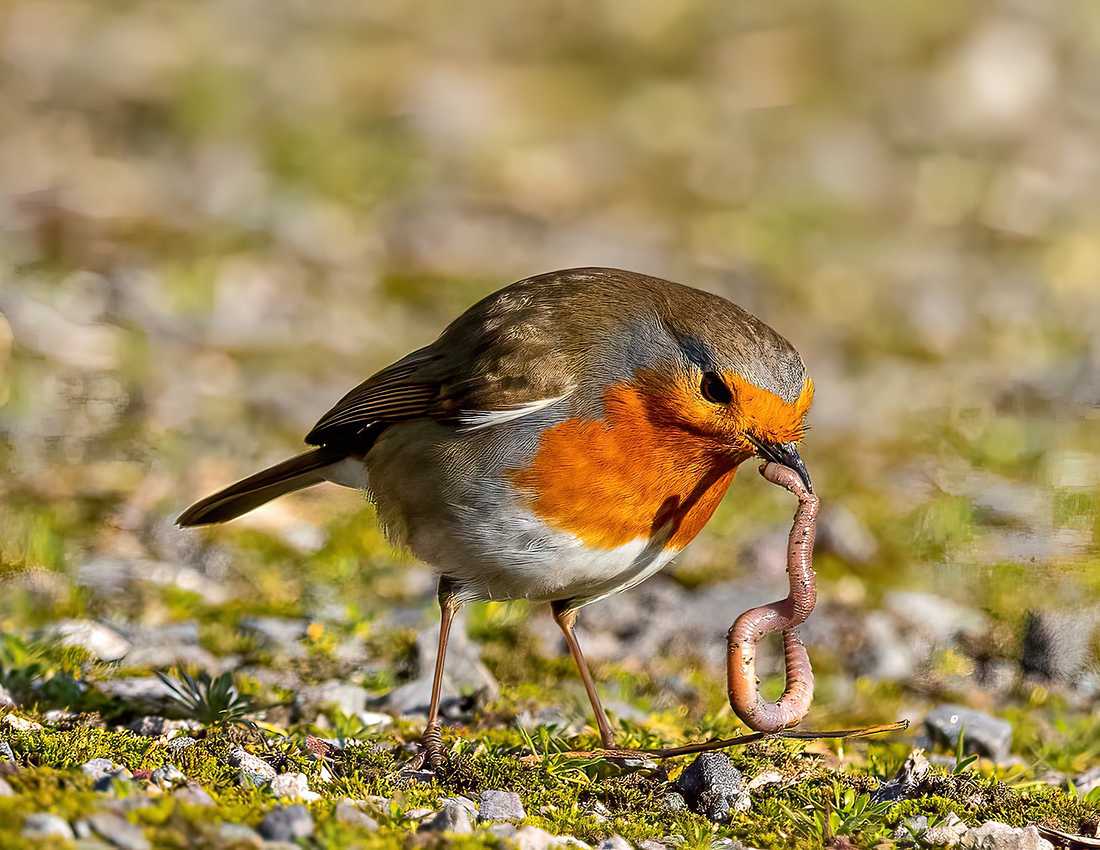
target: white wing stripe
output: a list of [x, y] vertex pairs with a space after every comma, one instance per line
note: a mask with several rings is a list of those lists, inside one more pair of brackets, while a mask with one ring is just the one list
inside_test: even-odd
[[460, 411], [457, 418], [460, 432], [470, 432], [514, 421], [537, 412], [563, 400], [573, 393], [571, 387], [567, 392], [559, 396], [539, 400], [498, 410], [468, 410]]

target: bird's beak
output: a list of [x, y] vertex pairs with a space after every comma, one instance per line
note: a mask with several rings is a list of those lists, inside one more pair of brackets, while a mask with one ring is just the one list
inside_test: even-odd
[[768, 443], [747, 434], [747, 439], [755, 446], [758, 456], [768, 461], [774, 462], [793, 469], [799, 476], [809, 492], [813, 492], [812, 482], [807, 469], [794, 443]]

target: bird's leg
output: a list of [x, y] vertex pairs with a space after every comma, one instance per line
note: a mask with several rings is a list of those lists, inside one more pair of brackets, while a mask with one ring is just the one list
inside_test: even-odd
[[555, 621], [563, 633], [571, 655], [578, 669], [593, 710], [604, 749], [614, 747], [614, 735], [602, 705], [587, 663], [575, 634], [575, 626], [577, 618], [577, 609], [571, 608], [565, 602], [553, 602], [552, 609]]
[[452, 584], [445, 576], [439, 581], [438, 598], [441, 610], [440, 632], [426, 727], [421, 740], [428, 765], [434, 770], [441, 766], [443, 758], [441, 729], [438, 718], [444, 668], [449, 636], [453, 620], [461, 605], [454, 591]]

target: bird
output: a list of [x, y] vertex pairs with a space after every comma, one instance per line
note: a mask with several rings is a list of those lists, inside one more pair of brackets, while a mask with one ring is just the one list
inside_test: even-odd
[[441, 621], [422, 754], [433, 768], [444, 762], [439, 716], [441, 686], [451, 625], [461, 606], [472, 601], [524, 599], [549, 604], [586, 690], [603, 747], [612, 749], [616, 739], [575, 632], [578, 612], [591, 603], [636, 586], [666, 566], [702, 530], [727, 492], [741, 463], [755, 456], [793, 469], [811, 493], [812, 481], [798, 450], [815, 390], [803, 361], [793, 345], [760, 319], [719, 295], [640, 273], [589, 266], [530, 276], [484, 297], [447, 326], [435, 341], [399, 359], [347, 392], [304, 437], [309, 450], [250, 476], [191, 505], [176, 521], [184, 527], [226, 522], [284, 494], [327, 481], [368, 492], [388, 540], [434, 568]]

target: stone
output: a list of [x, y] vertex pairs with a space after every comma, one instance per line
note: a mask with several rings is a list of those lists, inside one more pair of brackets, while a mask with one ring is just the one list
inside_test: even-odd
[[331, 680], [317, 684], [304, 686], [298, 690], [295, 700], [298, 710], [306, 716], [311, 717], [329, 708], [335, 709], [345, 715], [355, 715], [366, 710], [370, 696], [366, 689], [359, 686], [338, 680]]
[[305, 774], [297, 772], [290, 772], [277, 775], [269, 782], [269, 787], [274, 796], [299, 800], [308, 802], [319, 799], [320, 795], [309, 789], [308, 778]]
[[[462, 696], [468, 694], [489, 698], [499, 696], [499, 685], [493, 675], [481, 661], [478, 647], [467, 638], [463, 621], [460, 615], [452, 627], [442, 688], [444, 699], [441, 707], [445, 716], [460, 716], [461, 712], [455, 712]], [[400, 686], [383, 697], [380, 703], [381, 708], [401, 715], [426, 714], [431, 692], [433, 666], [438, 640], [438, 626], [420, 631], [415, 646], [419, 673], [415, 679]]]
[[614, 835], [602, 841], [597, 845], [597, 850], [633, 850], [632, 844], [621, 836]]
[[306, 635], [309, 624], [307, 620], [296, 618], [268, 617], [246, 617], [240, 623], [240, 630], [254, 637], [267, 648], [289, 650], [295, 654], [300, 647], [296, 646]]
[[15, 792], [11, 785], [4, 779], [0, 776], [0, 797], [14, 796]]
[[988, 821], [981, 825], [968, 830], [963, 836], [960, 842], [961, 847], [977, 850], [1054, 850], [1054, 846], [1040, 835], [1035, 826], [1030, 826], [1023, 828], [1012, 827], [1006, 824], [994, 821]]
[[173, 792], [173, 797], [183, 804], [202, 807], [211, 807], [216, 805], [215, 801], [201, 786], [192, 783]]
[[9, 712], [0, 719], [0, 724], [18, 732], [25, 732], [43, 729], [42, 725], [35, 721], [20, 717]]
[[0, 763], [9, 762], [14, 763], [16, 760], [15, 755], [9, 743], [5, 740], [0, 740]]
[[751, 806], [751, 800], [742, 775], [724, 752], [702, 753], [682, 773], [675, 784], [675, 788], [684, 798], [692, 810], [716, 822], [724, 822], [736, 811], [747, 811]]
[[101, 661], [118, 661], [127, 655], [131, 647], [130, 642], [118, 632], [105, 625], [89, 620], [63, 620], [52, 624], [43, 630], [42, 637], [46, 640], [55, 641], [67, 646], [80, 647]]
[[229, 754], [229, 761], [231, 765], [239, 768], [239, 784], [243, 785], [250, 784], [258, 786], [265, 785], [276, 777], [277, 773], [274, 768], [258, 757], [250, 753], [242, 747], [238, 746], [232, 749]]
[[1085, 796], [1097, 788], [1100, 788], [1100, 766], [1096, 766], [1074, 777], [1074, 784], [1079, 796]]
[[905, 626], [907, 630], [914, 632], [936, 644], [947, 644], [963, 634], [976, 635], [984, 633], [988, 627], [987, 618], [980, 612], [945, 597], [930, 593], [915, 591], [891, 591], [885, 595], [883, 605], [894, 619]]
[[14, 706], [16, 703], [10, 692], [0, 683], [0, 706]]
[[24, 820], [21, 834], [25, 837], [34, 839], [56, 837], [65, 840], [73, 840], [75, 836], [72, 828], [68, 822], [62, 818], [53, 814], [43, 812], [28, 815]]
[[[858, 516], [845, 506], [837, 504], [824, 507], [820, 515], [817, 532], [817, 544], [821, 551], [830, 552], [849, 564], [864, 565], [873, 561], [878, 555], [879, 549], [877, 541], [866, 525]], [[784, 532], [783, 549], [780, 554], [779, 563], [785, 563], [786, 532]]]
[[149, 850], [150, 844], [140, 828], [119, 815], [108, 812], [98, 812], [78, 822], [77, 836], [82, 837], [80, 833], [85, 832], [89, 835], [93, 834], [121, 850]]
[[914, 750], [909, 755], [906, 760], [893, 778], [879, 787], [872, 797], [874, 802], [891, 802], [911, 797], [917, 794], [922, 785], [929, 775], [932, 766], [922, 750]]
[[521, 799], [517, 793], [497, 790], [486, 790], [479, 795], [479, 821], [522, 821], [526, 815]]
[[908, 818], [895, 830], [894, 839], [908, 843], [917, 842], [920, 847], [951, 847], [957, 845], [970, 828], [952, 811], [941, 821], [930, 828], [927, 816], [922, 815]]
[[177, 754], [193, 747], [197, 744], [197, 740], [192, 737], [184, 735], [171, 740], [166, 744], [166, 748], [173, 754]]
[[857, 675], [880, 679], [899, 681], [911, 679], [918, 662], [918, 655], [912, 642], [902, 635], [892, 617], [882, 611], [870, 611], [863, 617], [861, 647], [852, 655], [853, 668]]
[[219, 843], [237, 848], [244, 847], [262, 847], [264, 843], [263, 837], [255, 830], [243, 824], [225, 822], [218, 826], [216, 833]]
[[155, 738], [165, 736], [173, 732], [186, 731], [191, 731], [199, 725], [192, 721], [171, 719], [157, 715], [144, 715], [128, 723], [126, 728], [140, 736]]
[[562, 847], [590, 848], [588, 844], [572, 836], [560, 836], [554, 835], [540, 828], [532, 826], [525, 826], [518, 829], [512, 834], [511, 839], [518, 850], [547, 850], [545, 848]]
[[124, 766], [117, 764], [106, 758], [95, 758], [81, 765], [81, 769], [84, 774], [93, 780], [93, 788], [97, 791], [106, 791], [110, 790], [114, 782], [120, 780], [128, 780], [132, 778], [131, 772]]
[[266, 839], [272, 841], [292, 841], [309, 837], [314, 832], [314, 821], [309, 811], [304, 805], [298, 804], [287, 806], [276, 807], [266, 814], [259, 825], [259, 832]]
[[686, 800], [682, 794], [676, 791], [670, 791], [663, 796], [662, 803], [666, 809], [673, 812], [688, 811], [688, 805]]
[[439, 811], [434, 813], [420, 824], [419, 830], [427, 832], [447, 832], [463, 834], [468, 834], [474, 832], [474, 816], [470, 807], [453, 799], [444, 800]]
[[1026, 620], [1020, 662], [1020, 667], [1024, 673], [1062, 682], [1073, 682], [1081, 670], [1089, 662], [1091, 651], [1091, 639], [1100, 616], [1097, 608], [1072, 611], [1029, 611]]
[[1006, 721], [978, 711], [954, 704], [942, 704], [932, 709], [924, 721], [927, 733], [935, 741], [952, 748], [956, 746], [961, 731], [964, 737], [965, 751], [986, 756], [996, 761], [1002, 761], [1009, 757], [1012, 737], [1012, 725]]
[[177, 785], [186, 784], [187, 778], [185, 774], [177, 767], [171, 764], [167, 764], [152, 771], [150, 778], [153, 783], [162, 787], [173, 787]]
[[334, 809], [334, 816], [337, 821], [367, 831], [376, 831], [379, 827], [379, 822], [362, 810], [361, 804], [349, 799], [345, 799], [338, 802]]
[[133, 676], [106, 680], [96, 683], [96, 689], [106, 696], [124, 703], [130, 708], [153, 714], [160, 714], [177, 706], [172, 691], [156, 676]]

